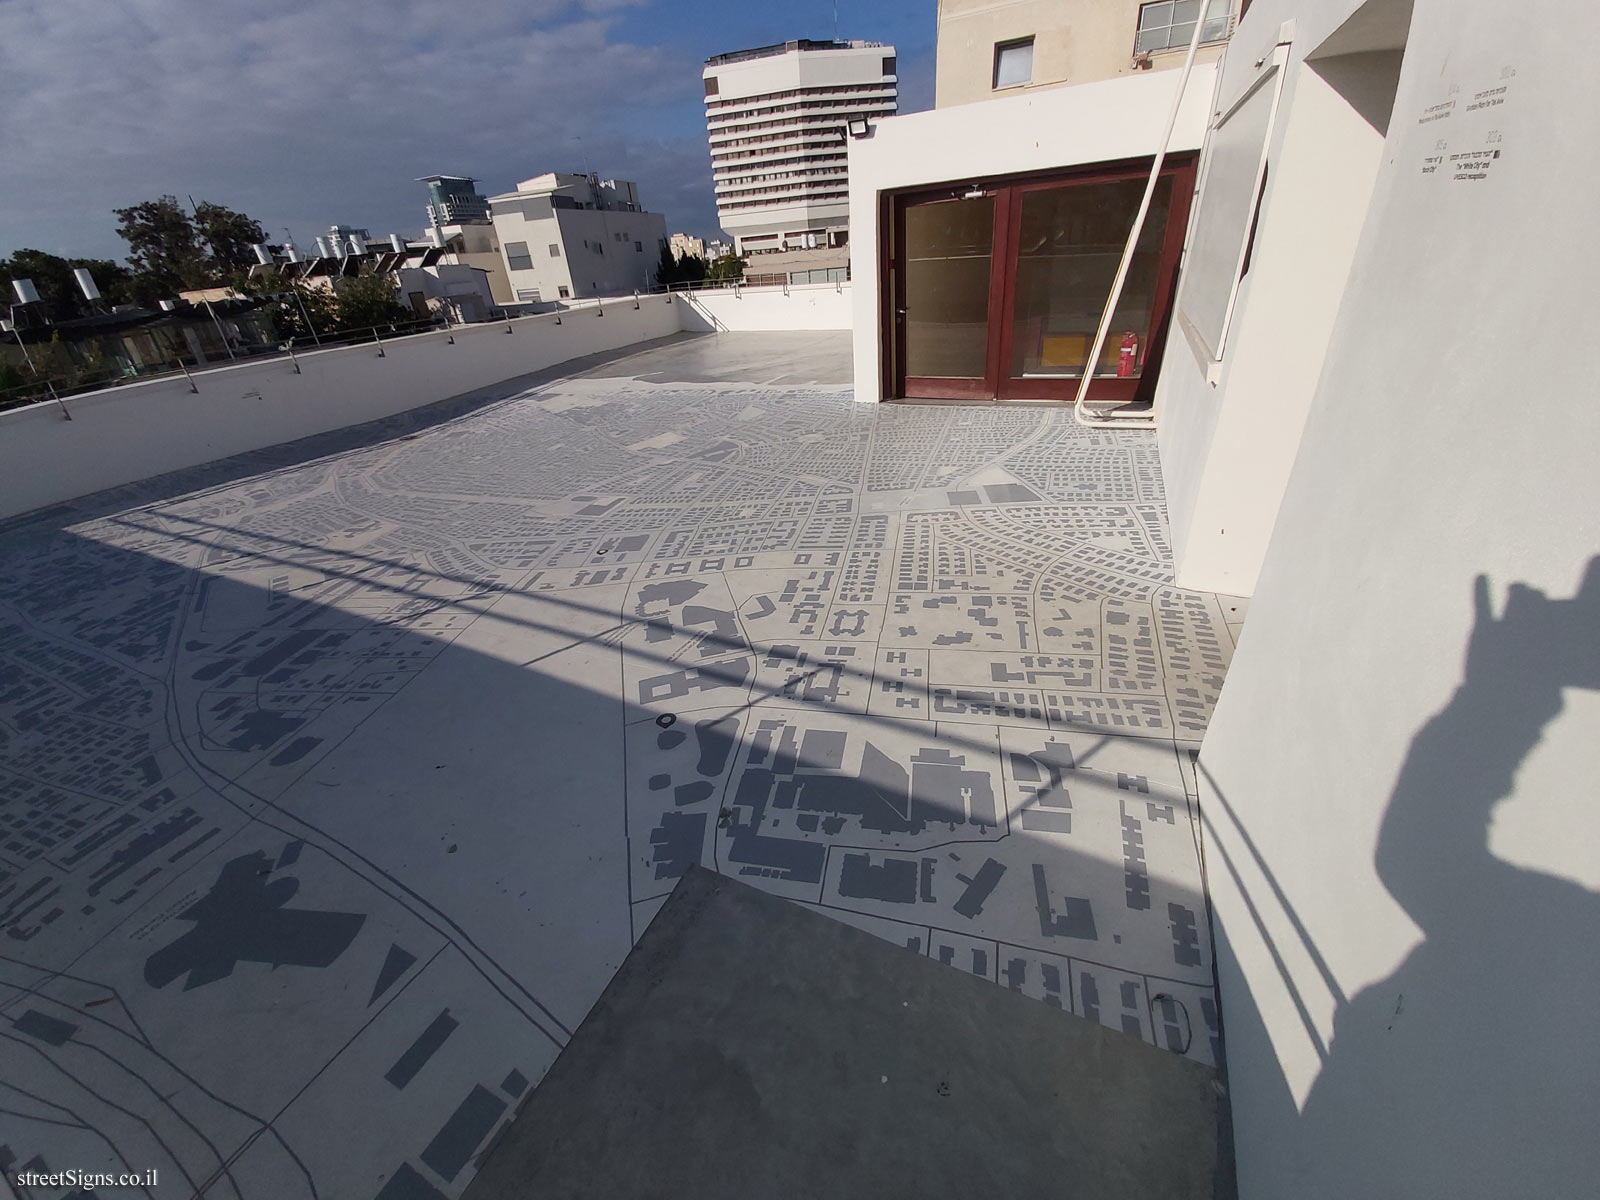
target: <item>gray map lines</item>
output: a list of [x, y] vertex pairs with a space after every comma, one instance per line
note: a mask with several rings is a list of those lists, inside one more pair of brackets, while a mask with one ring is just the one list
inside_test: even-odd
[[1174, 589], [1154, 441], [1081, 429], [1059, 410], [860, 407], [842, 390], [577, 378], [442, 420], [394, 422], [386, 437], [334, 435], [242, 465], [82, 502], [0, 530], [0, 1110], [0, 1165], [155, 1167], [210, 1196], [458, 1196], [480, 1148], [544, 1071], [679, 875], [704, 862], [955, 966], [1208, 1062], [1217, 1048], [1191, 761], [1230, 658], [1234, 631], [1217, 597]]

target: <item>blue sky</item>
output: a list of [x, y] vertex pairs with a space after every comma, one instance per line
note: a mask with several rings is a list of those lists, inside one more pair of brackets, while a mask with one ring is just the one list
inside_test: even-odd
[[[584, 170], [638, 180], [645, 206], [666, 213], [669, 229], [713, 236], [717, 231], [703, 118], [700, 67], [710, 54], [835, 32], [834, 0], [701, 0], [386, 0], [380, 4], [327, 0], [283, 0], [251, 6], [217, 0], [0, 0], [0, 256], [23, 246], [85, 256], [122, 257], [111, 209], [167, 193], [225, 204], [259, 218], [276, 240], [288, 227], [302, 244], [334, 222], [367, 227], [375, 234], [419, 231], [425, 195], [415, 177], [434, 172], [476, 175], [490, 194], [545, 170]], [[838, 0], [837, 35], [893, 43], [899, 56], [901, 112], [931, 107], [936, 0]]]

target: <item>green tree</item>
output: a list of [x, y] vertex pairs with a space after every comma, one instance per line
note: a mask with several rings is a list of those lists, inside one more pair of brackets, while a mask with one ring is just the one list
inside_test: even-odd
[[256, 261], [252, 247], [267, 240], [265, 231], [259, 222], [244, 214], [214, 203], [203, 201], [197, 205], [193, 224], [198, 235], [209, 249], [212, 270], [216, 276], [236, 276], [247, 272]]
[[726, 255], [711, 262], [707, 275], [708, 280], [719, 282], [736, 282], [743, 279], [746, 267], [746, 261], [742, 256]]
[[114, 210], [119, 222], [118, 233], [129, 245], [128, 259], [135, 271], [134, 291], [141, 303], [149, 304], [185, 289], [205, 286], [214, 280], [211, 258], [190, 216], [172, 195], [167, 196]]
[[681, 282], [678, 272], [678, 262], [671, 249], [667, 244], [662, 244], [660, 250], [658, 261], [655, 268], [655, 280], [657, 285], [663, 287], [670, 287]]
[[268, 301], [265, 307], [281, 337], [308, 344], [336, 330], [339, 324], [335, 295], [326, 289], [310, 287], [300, 280], [254, 277], [241, 280], [240, 289], [244, 295]]
[[62, 321], [90, 314], [93, 306], [84, 298], [73, 274], [74, 268], [88, 268], [101, 292], [105, 305], [128, 303], [133, 299], [132, 286], [133, 274], [127, 267], [109, 260], [77, 257], [66, 258], [35, 249], [19, 249], [8, 258], [0, 258], [0, 290], [8, 304], [13, 297], [10, 285], [15, 278], [31, 279], [39, 293], [45, 317], [52, 321]]
[[342, 330], [360, 329], [415, 320], [415, 313], [396, 299], [395, 282], [392, 276], [364, 275], [341, 280], [336, 286], [337, 325]]
[[655, 271], [657, 284], [664, 287], [702, 282], [707, 276], [707, 264], [701, 256], [692, 255], [674, 256], [670, 246], [663, 245]]

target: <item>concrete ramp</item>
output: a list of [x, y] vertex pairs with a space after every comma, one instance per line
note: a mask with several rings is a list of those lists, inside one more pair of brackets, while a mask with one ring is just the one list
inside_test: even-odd
[[464, 1199], [689, 1197], [712, 1200], [769, 1196], [966, 1198], [976, 1196], [1165, 1200], [1219, 1196], [1218, 1109], [1222, 1102], [1213, 1070], [948, 967], [736, 881], [694, 867], [682, 880], [537, 1089], [488, 1152]]

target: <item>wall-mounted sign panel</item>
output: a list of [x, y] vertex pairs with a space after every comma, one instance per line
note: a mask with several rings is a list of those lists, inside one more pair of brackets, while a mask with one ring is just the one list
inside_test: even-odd
[[1200, 176], [1198, 210], [1178, 296], [1178, 321], [1202, 365], [1209, 367], [1222, 359], [1267, 166], [1267, 152], [1278, 110], [1288, 46], [1279, 44], [1241, 96], [1216, 117], [1209, 132]]

